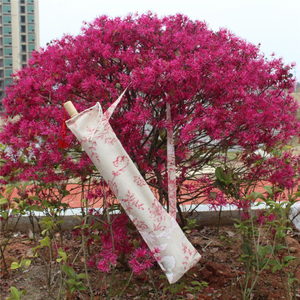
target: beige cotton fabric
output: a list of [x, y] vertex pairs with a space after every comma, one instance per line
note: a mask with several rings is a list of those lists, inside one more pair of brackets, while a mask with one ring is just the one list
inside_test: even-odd
[[111, 106], [104, 114], [99, 103], [68, 120], [66, 124], [75, 135], [90, 158], [119, 201], [130, 218], [153, 253], [158, 263], [166, 275], [170, 283], [174, 283], [182, 277], [184, 273], [194, 266], [201, 257], [200, 255], [186, 237], [174, 218], [166, 212], [154, 195], [123, 147], [109, 124], [109, 120], [112, 113], [124, 94], [123, 94]]

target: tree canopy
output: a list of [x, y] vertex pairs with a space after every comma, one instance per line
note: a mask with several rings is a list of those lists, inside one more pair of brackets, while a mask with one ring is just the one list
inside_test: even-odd
[[[4, 180], [41, 180], [53, 182], [74, 177], [85, 180], [97, 173], [73, 135], [69, 131], [66, 138], [68, 149], [58, 148], [64, 114], [63, 103], [71, 99], [79, 112], [99, 102], [105, 110], [129, 84], [126, 93], [111, 119], [111, 124], [123, 145], [149, 184], [157, 189], [161, 199], [166, 198], [167, 189], [166, 162], [166, 126], [173, 126], [176, 157], [178, 193], [180, 197], [196, 198], [202, 191], [192, 183], [200, 180], [199, 175], [205, 166], [213, 164], [215, 157], [223, 151], [237, 147], [243, 151], [254, 151], [262, 146], [268, 149], [279, 143], [285, 143], [292, 136], [298, 134], [299, 124], [295, 116], [297, 105], [290, 94], [294, 87], [294, 79], [289, 76], [290, 66], [284, 64], [280, 58], [268, 60], [260, 52], [259, 47], [247, 42], [225, 29], [213, 32], [205, 22], [193, 21], [182, 14], [160, 18], [154, 14], [132, 15], [122, 18], [99, 17], [89, 24], [85, 23], [79, 36], [64, 35], [61, 39], [53, 41], [45, 48], [33, 53], [27, 67], [14, 73], [14, 80], [4, 101], [7, 119], [19, 116], [14, 122], [8, 122], [0, 134], [0, 143], [8, 145], [9, 150], [2, 152], [3, 163], [0, 173]], [[166, 122], [166, 102], [171, 104], [172, 125]]]

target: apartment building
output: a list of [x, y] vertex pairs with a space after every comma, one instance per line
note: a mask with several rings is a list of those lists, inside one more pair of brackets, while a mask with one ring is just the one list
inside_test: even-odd
[[12, 79], [11, 75], [15, 70], [20, 69], [26, 66], [28, 59], [33, 51], [39, 48], [39, 19], [38, 0], [0, 0], [0, 111], [3, 110], [2, 104], [2, 100], [5, 95], [5, 88], [12, 83]]

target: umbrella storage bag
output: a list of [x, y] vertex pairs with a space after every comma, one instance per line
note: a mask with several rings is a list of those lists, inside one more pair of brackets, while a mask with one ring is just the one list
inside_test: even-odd
[[125, 150], [111, 127], [108, 120], [119, 102], [123, 94], [116, 100], [104, 114], [103, 112], [100, 103], [78, 114], [67, 121], [66, 124], [78, 140], [116, 197], [152, 252], [158, 263], [164, 272], [169, 282], [173, 283], [180, 279], [184, 273], [194, 266], [201, 257], [200, 255], [186, 237], [174, 218], [168, 214], [156, 198]]

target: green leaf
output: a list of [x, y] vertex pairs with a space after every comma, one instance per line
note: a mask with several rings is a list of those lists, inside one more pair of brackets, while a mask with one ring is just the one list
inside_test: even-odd
[[57, 261], [57, 262], [61, 262], [61, 260], [62, 260], [66, 261], [67, 259], [67, 254], [63, 251], [62, 251], [61, 247], [58, 251], [58, 253], [61, 257], [62, 258], [58, 258]]
[[238, 219], [232, 219], [232, 221], [233, 221], [240, 224], [242, 221]]
[[191, 284], [196, 285], [202, 286], [202, 284], [198, 281], [192, 281]]
[[280, 228], [277, 232], [276, 236], [280, 239], [286, 236], [286, 233], [284, 232], [285, 231]]
[[274, 250], [274, 252], [277, 252], [279, 250], [286, 249], [287, 247], [285, 245], [281, 244], [276, 244]]
[[65, 265], [62, 267], [62, 268], [65, 273], [70, 277], [75, 280], [76, 276], [76, 274], [73, 268], [69, 266]]
[[53, 220], [52, 219], [52, 218], [48, 216], [46, 217], [44, 217], [41, 222], [42, 223], [46, 223]]
[[287, 264], [292, 261], [295, 261], [297, 258], [293, 256], [287, 255], [289, 256], [285, 256], [283, 262], [285, 264]]
[[22, 189], [25, 190], [26, 188], [30, 183], [29, 181], [26, 181], [23, 185]]
[[289, 277], [288, 282], [291, 286], [294, 282], [299, 283], [299, 279], [295, 278], [290, 278]]
[[245, 243], [243, 244], [242, 245], [242, 249], [243, 253], [249, 256], [252, 256], [253, 252], [252, 247], [249, 243]]
[[79, 289], [77, 290], [86, 291], [87, 290], [86, 286], [81, 285], [77, 287]]
[[37, 196], [33, 195], [34, 196], [30, 196], [27, 198], [38, 201], [40, 200]]
[[270, 186], [264, 186], [263, 188], [267, 191], [269, 195], [272, 195], [273, 194], [272, 189], [272, 187]]
[[264, 268], [268, 269], [266, 268], [269, 268], [269, 266], [265, 266], [268, 264], [269, 260], [268, 258], [264, 257], [260, 262], [259, 260], [259, 265], [260, 269]]
[[273, 267], [272, 272], [275, 273], [276, 271], [281, 269], [281, 266], [279, 265], [277, 265]]
[[77, 283], [75, 279], [72, 278], [67, 281], [73, 285], [77, 285]]
[[22, 293], [19, 292], [18, 289], [13, 286], [11, 286], [11, 291], [12, 295], [15, 300], [19, 300], [21, 296]]
[[86, 279], [87, 277], [85, 273], [82, 273], [76, 276], [76, 280], [81, 279]]
[[3, 211], [1, 214], [2, 218], [6, 220], [8, 217], [8, 212], [7, 211]]
[[259, 201], [255, 203], [254, 206], [258, 206], [257, 207], [261, 205], [262, 203], [263, 202]]
[[62, 248], [59, 248], [58, 250], [58, 254], [62, 257], [66, 257], [67, 255], [66, 256], [66, 252], [63, 251]]
[[91, 235], [91, 238], [96, 240], [100, 241], [100, 236], [98, 235]]
[[226, 184], [228, 185], [232, 183], [232, 177], [230, 173], [229, 172], [226, 176]]
[[70, 193], [68, 190], [65, 189], [61, 191], [62, 196], [64, 197], [71, 194]]
[[267, 200], [260, 192], [261, 195], [258, 196], [258, 198], [266, 202]]
[[274, 265], [273, 269], [272, 270], [273, 273], [277, 272], [276, 271], [281, 269], [282, 268], [280, 264], [279, 264], [277, 260], [270, 260], [269, 263], [270, 265]]
[[40, 241], [40, 242], [43, 247], [47, 246], [45, 247], [50, 247], [50, 245], [49, 236], [46, 236], [45, 238]]
[[6, 194], [10, 194], [12, 192], [15, 187], [13, 186], [9, 186], [11, 187], [7, 187], [6, 190]]
[[38, 249], [44, 247], [40, 245], [35, 247], [34, 247], [32, 251], [36, 251]]
[[41, 235], [44, 235], [48, 230], [49, 229], [44, 229], [41, 233]]
[[225, 176], [224, 175], [224, 171], [221, 167], [217, 167], [215, 173], [215, 174], [217, 178], [218, 179], [223, 182], [227, 181], [226, 180]]
[[250, 194], [251, 198], [253, 198], [255, 200], [261, 196], [262, 196], [262, 193], [257, 192], [253, 192]]
[[0, 205], [7, 203], [9, 203], [8, 199], [6, 198], [1, 198], [0, 201]]
[[237, 260], [245, 262], [249, 261], [249, 255], [247, 254], [241, 254], [241, 257]]
[[43, 206], [48, 207], [49, 207], [49, 202], [45, 200], [42, 202], [42, 204]]
[[43, 211], [45, 210], [41, 207], [37, 205], [32, 205], [28, 207], [27, 206], [26, 211]]
[[10, 267], [12, 270], [20, 268], [19, 267], [19, 263], [17, 262], [12, 262], [11, 265], [11, 267]]
[[225, 178], [223, 169], [221, 167], [217, 167], [215, 171], [216, 178], [222, 182], [225, 182], [226, 180], [226, 178]]
[[21, 261], [21, 266], [25, 266], [24, 265], [28, 267], [30, 266], [31, 262], [31, 260], [29, 259], [25, 259]]
[[175, 285], [171, 286], [170, 287], [170, 291], [173, 293], [180, 293], [185, 285], [185, 282], [181, 282], [181, 283], [174, 286]]
[[265, 257], [267, 253], [272, 253], [272, 249], [271, 245], [267, 245], [263, 247], [261, 246], [260, 245], [258, 249], [258, 253], [262, 259], [263, 258]]

